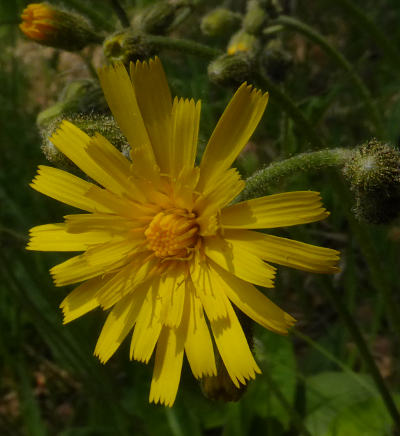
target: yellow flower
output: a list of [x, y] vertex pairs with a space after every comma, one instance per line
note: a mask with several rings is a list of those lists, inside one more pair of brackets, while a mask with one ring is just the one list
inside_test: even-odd
[[62, 10], [46, 3], [30, 3], [23, 11], [21, 15], [22, 21], [19, 26], [21, 31], [29, 38], [39, 43], [53, 47], [72, 51], [79, 50], [91, 43], [101, 42], [102, 38], [96, 34], [91, 26], [85, 18], [75, 13]]
[[19, 26], [21, 31], [27, 36], [33, 40], [42, 41], [48, 38], [48, 35], [57, 31], [54, 21], [54, 9], [45, 3], [32, 3], [25, 8], [21, 14], [22, 22]]
[[276, 269], [264, 260], [311, 272], [330, 273], [337, 271], [338, 252], [328, 249], [261, 233], [253, 230], [308, 223], [323, 219], [329, 215], [321, 205], [319, 193], [310, 191], [290, 192], [250, 200], [229, 205], [245, 186], [237, 171], [230, 166], [248, 141], [263, 115], [269, 96], [244, 83], [237, 91], [221, 117], [209, 141], [199, 167], [195, 163], [201, 103], [179, 98], [172, 99], [160, 61], [156, 59], [132, 65], [130, 78], [122, 64], [103, 68], [99, 73], [101, 85], [113, 115], [132, 147], [130, 162], [100, 134], [90, 137], [66, 120], [51, 138], [55, 146], [82, 169], [97, 185], [55, 168], [41, 166], [31, 185], [37, 191], [87, 212], [65, 216], [65, 222], [32, 227], [28, 249], [46, 251], [80, 251], [84, 252], [52, 268], [51, 272], [56, 286], [83, 282], [61, 302], [65, 324], [98, 307], [111, 309], [94, 351], [102, 362], [107, 362], [133, 328], [129, 358], [147, 363], [156, 347], [154, 370], [150, 391], [150, 401], [172, 406], [178, 389], [184, 353], [196, 378], [215, 375], [216, 371], [212, 336], [234, 385], [239, 386], [260, 372], [251, 352], [232, 305], [264, 327], [284, 335], [296, 321], [267, 298], [254, 285], [272, 288]]

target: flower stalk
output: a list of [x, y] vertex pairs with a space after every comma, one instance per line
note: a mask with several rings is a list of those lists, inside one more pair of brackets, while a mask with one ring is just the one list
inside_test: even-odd
[[276, 184], [283, 179], [299, 172], [309, 172], [318, 171], [330, 167], [341, 167], [350, 159], [354, 152], [353, 150], [342, 148], [337, 148], [333, 149], [328, 149], [305, 153], [300, 154], [284, 160], [272, 163], [267, 167], [256, 172], [246, 180], [246, 186], [237, 200], [242, 200], [254, 198], [261, 195], [266, 195], [270, 188], [270, 185]]

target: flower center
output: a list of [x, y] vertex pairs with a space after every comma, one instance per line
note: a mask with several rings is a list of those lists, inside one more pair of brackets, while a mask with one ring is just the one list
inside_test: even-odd
[[196, 221], [196, 217], [193, 213], [189, 213], [183, 210], [175, 210], [171, 212], [160, 212], [155, 216], [145, 231], [148, 248], [154, 251], [155, 255], [160, 258], [176, 257], [177, 258], [184, 258], [189, 256], [198, 239], [198, 233], [199, 227]]

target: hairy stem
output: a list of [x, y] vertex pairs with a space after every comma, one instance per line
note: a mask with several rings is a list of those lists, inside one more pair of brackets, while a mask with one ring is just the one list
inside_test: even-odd
[[343, 148], [337, 148], [335, 149], [326, 149], [312, 152], [302, 153], [282, 161], [274, 162], [267, 167], [255, 172], [252, 176], [247, 179], [245, 188], [240, 195], [238, 199], [239, 201], [262, 196], [267, 194], [271, 185], [278, 183], [282, 179], [299, 172], [309, 172], [316, 171], [330, 167], [340, 167], [344, 165], [347, 160], [351, 157], [354, 151]]

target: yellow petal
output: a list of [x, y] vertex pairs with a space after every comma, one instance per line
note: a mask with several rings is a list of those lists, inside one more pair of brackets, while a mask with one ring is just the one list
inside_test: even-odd
[[163, 300], [162, 320], [165, 325], [171, 327], [177, 327], [181, 322], [184, 304], [185, 294], [185, 279], [186, 274], [185, 265], [179, 265], [173, 269], [170, 269], [162, 278], [160, 283], [161, 293]]
[[147, 260], [146, 259], [148, 255], [146, 253], [135, 256], [131, 262], [124, 261], [128, 263], [103, 287], [99, 291], [97, 297], [103, 309], [107, 309], [115, 304], [126, 295], [136, 290], [137, 287], [153, 276], [156, 272], [154, 268], [156, 264], [155, 259]]
[[238, 246], [245, 247], [252, 253], [267, 261], [306, 271], [318, 273], [336, 273], [339, 269], [337, 265], [340, 253], [336, 250], [312, 245], [284, 238], [246, 230], [226, 230], [223, 237], [232, 244]]
[[129, 262], [129, 257], [135, 250], [137, 246], [137, 241], [127, 239], [122, 241], [108, 243], [89, 249], [83, 254], [74, 257], [64, 262], [53, 267], [50, 271], [56, 286], [61, 286], [78, 282], [92, 278], [104, 273], [111, 272]]
[[226, 108], [219, 121], [208, 143], [201, 162], [201, 172], [198, 190], [202, 191], [207, 186], [212, 186], [224, 171], [229, 168], [238, 155], [249, 140], [260, 120], [265, 110], [266, 105], [268, 101], [268, 93], [264, 94], [260, 91], [252, 88], [252, 86], [243, 83], [237, 91]]
[[118, 195], [127, 197], [134, 201], [143, 202], [147, 201], [146, 195], [134, 181], [131, 170], [131, 162], [108, 141], [108, 140], [98, 133], [96, 133], [87, 144], [86, 149], [89, 156], [98, 167], [97, 172], [93, 178], [106, 188]]
[[136, 61], [136, 64], [131, 63], [130, 73], [139, 108], [145, 124], [154, 152], [157, 162], [162, 172], [168, 172], [168, 158], [171, 136], [171, 123], [172, 101], [171, 95], [165, 74], [161, 63], [158, 57], [147, 62]]
[[34, 189], [46, 195], [64, 203], [86, 211], [108, 213], [113, 211], [104, 204], [88, 197], [89, 190], [96, 191], [102, 191], [100, 188], [73, 175], [61, 170], [54, 168], [40, 165], [38, 168], [38, 173], [30, 185]]
[[137, 292], [127, 296], [118, 303], [110, 312], [104, 325], [96, 345], [94, 353], [102, 363], [106, 363], [119, 347], [127, 335], [133, 327], [137, 317], [148, 288], [149, 287], [143, 286]]
[[68, 323], [83, 315], [99, 306], [99, 304], [96, 298], [96, 294], [99, 288], [107, 282], [113, 276], [107, 275], [109, 276], [97, 277], [87, 281], [76, 288], [64, 299], [60, 305], [63, 311], [64, 317], [64, 324]]
[[213, 320], [226, 317], [227, 315], [227, 309], [225, 304], [226, 300], [224, 297], [220, 283], [216, 282], [209, 267], [208, 262], [201, 262], [197, 257], [195, 259], [191, 273], [192, 281], [196, 292], [196, 296], [200, 299], [209, 320]]
[[101, 68], [98, 72], [101, 85], [108, 104], [122, 132], [126, 136], [131, 148], [132, 163], [135, 169], [135, 173], [147, 179], [157, 178], [158, 170], [150, 140], [140, 111], [132, 84], [128, 74], [123, 64], [119, 63], [112, 66], [108, 66]]
[[241, 178], [237, 170], [232, 168], [220, 175], [220, 177], [212, 186], [207, 184], [207, 189], [198, 197], [194, 205], [194, 210], [198, 217], [197, 221], [200, 227], [200, 231], [202, 235], [215, 234], [212, 220], [210, 225], [210, 218], [214, 217], [222, 208], [228, 204], [243, 190], [245, 183]]
[[240, 387], [239, 382], [245, 384], [247, 380], [255, 378], [255, 374], [261, 372], [254, 359], [249, 347], [241, 326], [234, 311], [229, 302], [227, 302], [228, 312], [228, 317], [210, 322], [211, 327], [215, 341], [222, 359], [229, 375], [236, 386]]
[[159, 280], [153, 280], [151, 286], [151, 287], [147, 293], [139, 314], [137, 318], [136, 323], [132, 337], [130, 349], [130, 358], [147, 363], [151, 356], [160, 334], [162, 326], [162, 323], [160, 317], [162, 301], [159, 294]]
[[66, 224], [62, 223], [57, 223], [55, 224], [50, 224], [37, 226], [30, 229], [30, 240], [26, 248], [29, 250], [46, 251], [85, 251], [91, 246], [98, 244], [102, 244], [111, 241], [114, 237], [109, 231], [101, 231], [93, 229], [90, 231], [76, 234], [68, 232]]
[[[73, 214], [64, 216], [66, 223], [67, 231], [74, 234], [74, 233], [95, 232], [106, 232], [111, 235], [115, 236], [120, 235], [127, 235], [132, 230], [139, 227], [143, 227], [143, 222], [138, 222], [132, 219], [129, 219], [115, 215], [107, 214], [98, 214], [94, 213], [92, 214]], [[138, 238], [141, 237], [144, 239], [143, 235], [138, 234]]]
[[273, 281], [275, 274], [275, 268], [265, 263], [258, 257], [252, 254], [247, 250], [240, 247], [229, 244], [220, 237], [208, 237], [204, 239], [204, 250], [206, 255], [217, 264], [227, 271], [244, 280], [254, 284], [266, 287], [273, 287]]
[[106, 188], [118, 195], [125, 195], [138, 201], [144, 201], [145, 199], [142, 193], [131, 181], [130, 162], [112, 144], [99, 134], [91, 137], [70, 122], [64, 120], [49, 140], [64, 154], [70, 159], [85, 173], [94, 180]]
[[186, 326], [181, 325], [178, 329], [174, 328], [164, 327], [158, 340], [154, 368], [153, 376], [151, 384], [149, 400], [151, 402], [163, 404], [171, 408], [175, 400], [180, 380], [183, 358], [185, 339]]
[[189, 285], [184, 313], [188, 320], [188, 324], [187, 335], [185, 345], [185, 351], [194, 377], [199, 378], [206, 376], [212, 376], [217, 374], [213, 345], [210, 334], [204, 315], [202, 304], [200, 300], [196, 295], [192, 285]]
[[277, 333], [283, 334], [287, 334], [289, 328], [294, 325], [295, 319], [281, 309], [259, 291], [252, 285], [236, 277], [214, 264], [211, 268], [213, 272], [213, 279], [219, 282], [225, 294], [241, 311], [264, 327]]
[[189, 168], [193, 168], [196, 156], [198, 134], [200, 118], [201, 105], [199, 100], [197, 103], [193, 100], [175, 98], [173, 103], [172, 116], [172, 136], [170, 146], [167, 170], [172, 177], [176, 178], [184, 167]]
[[256, 229], [282, 227], [313, 222], [326, 218], [330, 214], [322, 206], [320, 193], [311, 191], [295, 191], [258, 198], [242, 202], [228, 207], [222, 210], [220, 222], [221, 226], [225, 228], [231, 228]]

